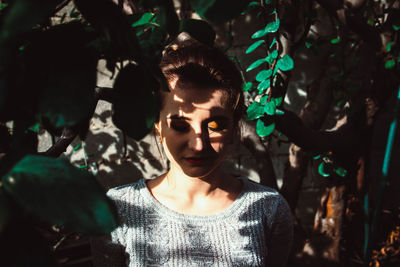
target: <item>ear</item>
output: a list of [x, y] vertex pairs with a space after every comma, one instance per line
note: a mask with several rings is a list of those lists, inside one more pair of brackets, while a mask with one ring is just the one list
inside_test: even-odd
[[154, 123], [154, 129], [157, 135], [158, 134], [160, 137], [161, 135], [161, 123], [162, 122], [158, 121]]

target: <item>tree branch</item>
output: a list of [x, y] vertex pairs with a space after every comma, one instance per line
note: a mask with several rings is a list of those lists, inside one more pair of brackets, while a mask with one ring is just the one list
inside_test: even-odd
[[52, 157], [58, 157], [63, 153], [65, 152], [67, 148], [75, 138], [78, 134], [79, 129], [73, 128], [64, 128], [60, 137], [57, 141], [57, 142], [52, 145], [47, 151], [38, 154], [43, 156]]
[[380, 34], [378, 30], [374, 27], [367, 24], [362, 17], [361, 13], [357, 12], [356, 13], [356, 9], [350, 8], [350, 9], [342, 4], [341, 1], [327, 0], [316, 0], [322, 7], [326, 9], [331, 16], [335, 17], [345, 26], [357, 34], [375, 50], [377, 51], [381, 49], [382, 44], [381, 43]]

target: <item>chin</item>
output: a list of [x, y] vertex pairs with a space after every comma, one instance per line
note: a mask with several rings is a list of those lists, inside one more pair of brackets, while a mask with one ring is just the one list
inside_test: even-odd
[[203, 178], [208, 176], [213, 173], [217, 170], [218, 166], [214, 166], [213, 168], [195, 167], [186, 168], [182, 168], [183, 173], [187, 176], [189, 177], [196, 178]]

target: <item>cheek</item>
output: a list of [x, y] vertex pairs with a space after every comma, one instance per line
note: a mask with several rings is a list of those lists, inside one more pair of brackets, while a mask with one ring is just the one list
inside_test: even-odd
[[220, 153], [221, 153], [225, 152], [227, 148], [232, 142], [232, 135], [231, 133], [227, 133], [223, 135], [217, 135], [219, 136], [214, 135], [210, 135], [210, 142], [211, 146], [215, 152]]

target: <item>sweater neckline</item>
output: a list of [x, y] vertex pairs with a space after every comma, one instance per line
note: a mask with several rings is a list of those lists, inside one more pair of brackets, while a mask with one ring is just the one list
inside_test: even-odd
[[223, 210], [213, 214], [209, 215], [191, 215], [180, 213], [170, 209], [161, 203], [156, 199], [154, 197], [149, 190], [145, 182], [147, 180], [143, 179], [138, 181], [138, 184], [140, 192], [147, 202], [150, 203], [152, 208], [159, 213], [169, 218], [190, 223], [214, 222], [223, 220], [228, 218], [236, 214], [240, 214], [242, 209], [246, 206], [241, 204], [245, 201], [248, 195], [249, 187], [249, 181], [243, 177], [239, 177], [243, 184], [242, 190], [238, 197], [228, 207]]

